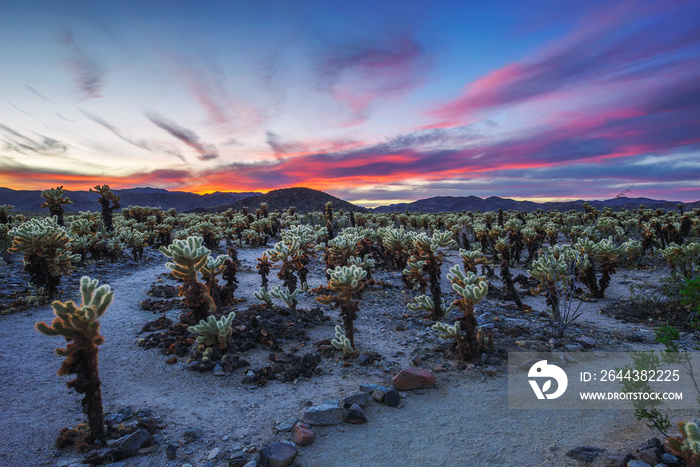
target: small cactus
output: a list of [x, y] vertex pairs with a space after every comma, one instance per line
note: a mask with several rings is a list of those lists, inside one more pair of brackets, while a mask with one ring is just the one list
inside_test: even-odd
[[218, 320], [213, 316], [209, 316], [206, 320], [201, 320], [197, 325], [188, 327], [189, 331], [200, 335], [195, 339], [200, 343], [209, 346], [217, 345], [221, 351], [225, 351], [228, 345], [228, 340], [232, 333], [232, 322], [236, 314], [235, 312], [232, 312]]
[[271, 306], [273, 305], [272, 298], [266, 287], [262, 286], [261, 286], [259, 290], [253, 292], [254, 297], [259, 301], [264, 302], [266, 305]]
[[355, 351], [351, 342], [346, 336], [341, 326], [336, 324], [335, 329], [335, 338], [331, 340], [332, 346], [343, 351], [344, 358], [351, 356], [355, 353]]
[[275, 286], [269, 291], [269, 295], [274, 298], [282, 300], [290, 310], [294, 308], [296, 304], [296, 298], [299, 292], [299, 289], [292, 291], [286, 288], [282, 289], [283, 288], [279, 286]]

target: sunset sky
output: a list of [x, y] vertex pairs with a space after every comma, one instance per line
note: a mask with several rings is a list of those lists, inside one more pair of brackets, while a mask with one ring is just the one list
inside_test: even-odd
[[610, 198], [633, 185], [628, 196], [683, 201], [700, 200], [700, 1], [654, 1], [343, 1], [65, 1], [5, 0], [0, 15], [0, 185], [16, 189], [43, 189], [58, 185], [77, 190], [105, 183], [116, 189], [146, 186], [203, 193], [215, 191], [261, 191], [296, 186], [315, 188], [368, 207], [435, 196], [497, 196], [533, 200]]

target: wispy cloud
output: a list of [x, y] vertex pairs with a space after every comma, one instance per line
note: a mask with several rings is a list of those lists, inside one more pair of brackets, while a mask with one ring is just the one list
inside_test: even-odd
[[414, 89], [425, 82], [425, 78], [431, 66], [431, 59], [414, 39], [408, 35], [397, 37], [372, 37], [371, 39], [348, 41], [344, 43], [327, 45], [317, 59], [318, 84], [321, 90], [329, 91], [336, 100], [349, 108], [356, 120], [360, 121], [366, 118], [371, 106], [376, 100], [396, 97]]
[[199, 153], [198, 160], [206, 161], [218, 158], [219, 154], [217, 148], [211, 144], [203, 143], [195, 132], [163, 118], [155, 113], [149, 112], [144, 115], [154, 124], [176, 138], [192, 148]]
[[36, 154], [46, 156], [60, 156], [66, 153], [67, 149], [66, 144], [53, 138], [43, 135], [37, 135], [34, 137], [27, 136], [5, 125], [0, 124], [0, 134], [5, 151], [10, 151], [22, 154]]
[[[101, 90], [105, 73], [105, 69], [97, 60], [86, 53], [75, 41], [72, 31], [68, 29], [63, 29], [59, 34], [58, 41], [67, 47], [69, 51], [68, 65], [74, 80], [80, 89], [87, 97], [92, 98], [101, 97]], [[27, 87], [31, 90], [33, 88]]]
[[167, 148], [162, 145], [155, 142], [142, 139], [135, 138], [125, 135], [123, 131], [119, 129], [100, 117], [87, 111], [81, 110], [82, 114], [86, 117], [110, 131], [121, 140], [140, 148], [149, 151], [162, 153], [174, 156], [185, 162], [186, 162], [185, 156], [175, 150]]

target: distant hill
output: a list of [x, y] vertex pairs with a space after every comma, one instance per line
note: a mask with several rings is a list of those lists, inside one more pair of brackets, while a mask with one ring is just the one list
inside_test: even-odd
[[427, 213], [473, 211], [495, 211], [499, 209], [529, 212], [539, 209], [546, 211], [556, 210], [561, 211], [576, 210], [581, 211], [585, 202], [599, 209], [609, 207], [614, 210], [635, 209], [642, 205], [648, 208], [670, 210], [676, 210], [679, 204], [684, 204], [688, 210], [700, 207], [700, 200], [693, 203], [684, 203], [673, 201], [654, 200], [647, 198], [631, 198], [623, 197], [602, 201], [587, 201], [581, 200], [562, 202], [553, 202], [539, 203], [528, 201], [519, 201], [494, 196], [484, 199], [474, 196], [464, 197], [435, 197], [424, 199], [409, 203], [402, 203], [374, 208], [373, 212], [389, 213], [406, 211]]
[[289, 188], [273, 190], [263, 195], [250, 197], [230, 204], [221, 205], [202, 209], [195, 209], [194, 212], [221, 212], [230, 208], [237, 210], [247, 207], [249, 212], [253, 212], [264, 202], [268, 204], [268, 210], [271, 212], [277, 210], [285, 210], [291, 206], [295, 206], [297, 212], [302, 212], [323, 211], [325, 205], [328, 201], [332, 201], [334, 211], [344, 210], [344, 211], [367, 212], [366, 208], [352, 204], [339, 198], [330, 195], [324, 192], [302, 187]]
[[[257, 192], [236, 193], [232, 192], [218, 192], [202, 195], [187, 192], [171, 191], [155, 188], [144, 187], [131, 189], [113, 190], [115, 194], [121, 197], [120, 203], [122, 207], [133, 205], [156, 207], [164, 209], [174, 208], [179, 212], [189, 211], [198, 208], [204, 208], [229, 203], [233, 203], [242, 199], [261, 194]], [[7, 188], [0, 188], [0, 204], [14, 205], [17, 211], [40, 211], [42, 202], [41, 191], [14, 190]], [[98, 202], [99, 195], [86, 191], [67, 191], [66, 195], [74, 204], [64, 206], [67, 212], [88, 211], [99, 211], [101, 208]]]

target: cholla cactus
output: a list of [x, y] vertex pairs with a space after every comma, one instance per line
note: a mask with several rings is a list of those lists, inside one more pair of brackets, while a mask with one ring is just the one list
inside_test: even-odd
[[264, 302], [266, 305], [271, 306], [273, 305], [272, 298], [270, 294], [265, 286], [261, 286], [259, 290], [253, 292], [254, 297], [259, 301]]
[[[435, 315], [435, 305], [431, 297], [427, 295], [423, 294], [415, 297], [413, 303], [408, 303], [407, 306], [411, 311], [416, 312], [423, 310]], [[454, 309], [454, 305], [447, 306], [444, 300], [445, 299], [441, 299], [440, 308], [440, 314], [444, 316], [445, 315], [450, 312]]]
[[328, 269], [326, 273], [330, 276], [329, 287], [338, 294], [335, 296], [324, 295], [315, 298], [319, 303], [326, 304], [337, 304], [340, 308], [344, 331], [354, 349], [354, 322], [356, 314], [359, 309], [359, 302], [353, 300], [353, 294], [362, 289], [367, 272], [363, 269], [355, 265], [350, 266], [336, 267], [334, 270]]
[[686, 466], [700, 466], [700, 430], [696, 423], [688, 422], [680, 422], [678, 425], [680, 430], [681, 438], [672, 437], [666, 438], [675, 455], [684, 458]]
[[41, 208], [48, 208], [51, 216], [56, 216], [57, 223], [61, 226], [64, 224], [63, 219], [63, 214], [66, 212], [62, 205], [73, 204], [71, 200], [63, 196], [66, 191], [62, 186], [45, 190], [40, 194], [46, 200], [42, 203]]
[[289, 309], [295, 310], [296, 305], [297, 303], [296, 298], [299, 292], [299, 290], [290, 291], [289, 289], [278, 286], [274, 286], [269, 292], [269, 295], [273, 298], [279, 299], [283, 301]]
[[68, 344], [65, 349], [56, 348], [56, 354], [66, 358], [58, 371], [58, 375], [76, 374], [76, 378], [67, 383], [68, 388], [74, 389], [80, 394], [84, 394], [82, 404], [86, 411], [92, 439], [104, 440], [104, 419], [98, 365], [98, 346], [104, 342], [104, 338], [99, 334], [100, 326], [99, 321], [112, 301], [113, 295], [108, 285], [97, 286], [99, 282], [86, 276], [81, 278], [81, 290], [82, 302], [80, 306], [71, 301], [67, 302], [53, 301], [52, 306], [56, 316], [50, 326], [41, 321], [35, 325], [36, 330], [48, 336], [63, 335]]
[[561, 247], [546, 252], [537, 260], [533, 262], [530, 273], [539, 283], [538, 287], [531, 291], [535, 294], [544, 292], [546, 296], [546, 302], [550, 309], [550, 316], [555, 321], [557, 328], [557, 336], [562, 337], [567, 326], [580, 316], [580, 304], [573, 310], [572, 305], [576, 279], [581, 277], [581, 273], [591, 269], [587, 255], [570, 247]]
[[696, 242], [692, 242], [682, 245], [672, 243], [661, 251], [662, 257], [666, 260], [672, 271], [682, 274], [685, 278], [692, 278], [697, 274], [700, 262], [700, 243]]
[[174, 277], [183, 281], [183, 285], [179, 288], [179, 295], [185, 297], [185, 305], [192, 311], [194, 319], [198, 321], [205, 319], [216, 309], [215, 303], [206, 286], [198, 281], [197, 272], [206, 265], [209, 259], [210, 250], [202, 245], [203, 241], [202, 237], [189, 237], [185, 240], [174, 240], [172, 244], [167, 247], [163, 246], [158, 249], [166, 256], [172, 258], [173, 262], [166, 263], [167, 268], [171, 269]]
[[488, 292], [488, 280], [482, 276], [477, 276], [470, 272], [464, 273], [461, 269], [459, 265], [455, 265], [447, 276], [452, 285], [453, 289], [460, 297], [452, 304], [462, 310], [462, 316], [459, 320], [460, 327], [464, 332], [464, 339], [461, 345], [460, 358], [464, 360], [473, 360], [479, 358], [480, 350], [476, 336], [476, 329], [478, 324], [474, 315], [474, 311], [475, 305], [485, 297]]
[[218, 283], [217, 276], [223, 273], [226, 266], [225, 262], [227, 259], [227, 255], [220, 255], [215, 258], [207, 257], [207, 263], [200, 268], [200, 272], [204, 279], [206, 285], [217, 307], [221, 306], [221, 289]]
[[201, 320], [197, 325], [188, 327], [189, 331], [200, 335], [195, 339], [200, 343], [209, 346], [217, 345], [221, 351], [225, 351], [228, 346], [228, 341], [233, 332], [232, 327], [232, 322], [236, 314], [235, 312], [230, 312], [227, 316], [223, 316], [219, 321], [214, 316], [210, 316], [205, 320]]
[[374, 259], [370, 258], [368, 254], [361, 258], [356, 256], [352, 256], [347, 259], [347, 265], [355, 265], [364, 269], [369, 272], [370, 269], [374, 267], [376, 263]]
[[113, 229], [113, 225], [112, 218], [113, 212], [121, 207], [119, 203], [120, 197], [113, 193], [108, 185], [97, 185], [88, 191], [101, 195], [98, 201], [100, 203], [102, 210], [102, 216], [103, 224], [106, 230], [111, 232]]
[[347, 338], [340, 325], [335, 325], [335, 338], [331, 340], [332, 346], [338, 349], [343, 351], [343, 357], [348, 358], [356, 354], [351, 341]]
[[399, 229], [390, 228], [383, 231], [382, 242], [388, 253], [389, 259], [393, 266], [396, 270], [401, 270], [405, 268], [413, 245], [412, 239], [416, 235], [412, 232], [406, 231], [402, 225]]
[[[427, 273], [432, 302], [437, 305], [442, 303], [440, 283], [440, 268], [443, 261], [443, 256], [440, 249], [454, 246], [453, 233], [449, 231], [443, 232], [435, 231], [431, 238], [424, 234], [414, 235], [413, 240], [415, 250], [408, 263], [412, 266], [408, 274], [413, 281], [423, 285], [421, 292], [424, 292], [424, 282], [421, 281], [423, 272]], [[443, 310], [439, 307], [434, 307], [431, 313], [431, 318], [436, 319], [443, 316]], [[416, 267], [422, 262], [420, 270]]]
[[70, 275], [81, 256], [70, 251], [70, 240], [64, 228], [58, 225], [56, 216], [44, 219], [33, 219], [18, 226], [9, 231], [8, 236], [13, 237], [12, 246], [7, 250], [11, 253], [22, 253], [24, 257], [25, 270], [30, 274], [30, 284], [37, 288], [44, 288], [50, 298], [54, 297], [62, 275]]
[[144, 233], [134, 228], [126, 228], [119, 230], [118, 238], [127, 246], [131, 248], [133, 259], [136, 260], [142, 259], [143, 255], [144, 247], [147, 246], [146, 237]]
[[459, 254], [463, 261], [465, 271], [475, 273], [476, 275], [477, 271], [476, 266], [478, 265], [487, 266], [491, 264], [491, 262], [484, 254], [481, 249], [467, 250], [459, 248]]

